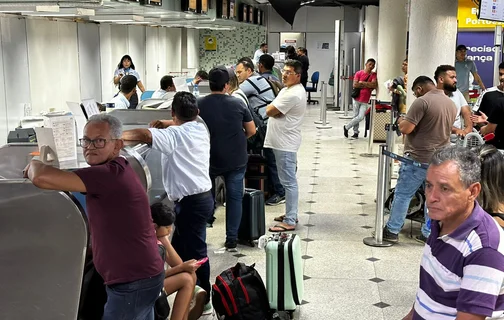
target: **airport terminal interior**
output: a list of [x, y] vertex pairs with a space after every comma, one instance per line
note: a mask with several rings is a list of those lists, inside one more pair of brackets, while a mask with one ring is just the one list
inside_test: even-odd
[[[177, 210], [208, 195], [209, 189], [170, 200], [177, 183], [166, 183], [164, 174], [173, 149], [161, 155], [155, 134], [140, 130], [149, 142], [126, 138], [134, 129], [159, 128], [161, 120], [181, 121], [173, 107], [187, 91], [197, 99], [194, 128], [206, 128], [203, 141], [212, 163], [215, 134], [228, 128], [216, 128], [213, 117], [203, 111], [203, 100], [218, 93], [229, 95], [244, 114], [238, 123], [239, 134], [255, 133], [242, 141], [248, 157], [243, 182], [242, 217], [238, 239], [226, 239], [226, 198], [220, 192], [215, 196], [215, 221], [206, 221], [207, 263], [201, 255], [193, 268], [209, 268], [212, 291], [200, 298], [201, 274], [190, 270], [192, 285], [184, 314], [175, 293], [163, 296], [167, 283], [144, 310], [126, 320], [184, 320], [357, 319], [368, 320], [459, 319], [460, 314], [475, 316], [462, 319], [504, 319], [504, 304], [485, 309], [484, 316], [455, 308], [455, 302], [440, 296], [449, 291], [442, 285], [460, 285], [462, 277], [443, 265], [426, 276], [424, 267], [435, 239], [425, 237], [424, 198], [419, 198], [415, 212], [406, 219], [397, 237], [386, 224], [393, 201], [386, 202], [403, 166], [426, 168], [427, 164], [404, 151], [405, 137], [418, 133], [400, 125], [408, 118], [411, 105], [432, 90], [462, 97], [458, 105], [456, 101], [458, 128], [448, 115], [444, 142], [465, 148], [504, 143], [494, 123], [497, 116], [483, 114], [484, 100], [504, 98], [504, 67], [501, 50], [504, 21], [504, 0], [59, 0], [22, 1], [0, 0], [0, 320], [99, 320], [86, 314], [95, 310], [105, 320], [118, 319], [112, 307], [115, 288], [138, 283], [146, 278], [105, 284], [112, 275], [95, 267], [91, 245], [93, 219], [87, 215], [95, 209], [97, 196], [74, 189], [43, 188], [34, 177], [33, 160], [51, 174], [54, 167], [73, 174], [91, 192], [79, 172], [91, 166], [85, 150], [121, 140], [121, 136], [97, 139], [82, 136], [88, 119], [108, 114], [123, 124], [125, 146], [118, 151], [135, 173], [135, 185], [150, 205], [161, 203]], [[297, 152], [274, 147], [268, 157], [263, 144], [252, 147], [253, 136], [284, 122], [281, 133], [302, 138]], [[262, 310], [254, 311], [257, 293], [243, 275], [223, 279], [226, 270], [238, 264], [253, 265], [265, 284]], [[298, 179], [298, 220], [287, 214], [289, 197], [275, 197], [270, 159], [276, 160], [277, 177], [291, 198], [287, 171]], [[170, 146], [180, 144], [188, 156], [202, 146], [178, 137], [165, 143]], [[425, 302], [422, 280], [445, 292]], [[180, 236], [173, 250], [196, 251], [195, 244], [180, 243]], [[284, 154], [298, 156], [294, 166], [288, 169]], [[167, 238], [158, 235], [158, 245], [164, 257]], [[305, 112], [280, 121], [293, 107]], [[465, 291], [485, 293], [489, 286]], [[172, 313], [163, 316], [167, 299]], [[295, 90], [300, 100], [285, 98]], [[382, 154], [382, 147], [393, 154], [388, 158]], [[504, 269], [487, 273], [504, 276]], [[251, 235], [241, 240], [242, 228]], [[493, 250], [504, 257], [500, 244]], [[123, 260], [131, 247], [124, 246]], [[280, 106], [288, 100], [287, 113]], [[493, 295], [501, 302], [500, 291]]]

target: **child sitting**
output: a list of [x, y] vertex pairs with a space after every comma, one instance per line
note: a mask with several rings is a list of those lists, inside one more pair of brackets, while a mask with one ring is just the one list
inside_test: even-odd
[[[201, 316], [205, 304], [206, 296], [206, 291], [196, 286], [196, 276], [195, 272], [200, 266], [195, 259], [183, 262], [172, 246], [169, 239], [175, 218], [175, 214], [173, 210], [167, 206], [161, 203], [156, 203], [151, 206], [151, 213], [153, 221], [155, 225], [156, 235], [158, 239], [158, 244], [162, 244], [166, 251], [166, 258], [165, 260], [169, 267], [165, 273], [164, 288], [167, 295], [177, 292], [174, 302], [170, 320], [196, 320]], [[194, 293], [195, 302], [192, 308], [189, 309], [193, 295]]]

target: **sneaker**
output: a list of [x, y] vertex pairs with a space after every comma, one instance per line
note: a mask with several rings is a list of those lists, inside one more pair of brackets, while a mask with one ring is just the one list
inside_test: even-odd
[[265, 204], [267, 205], [274, 206], [285, 203], [285, 196], [280, 196], [276, 194], [275, 194], [267, 200]]
[[191, 305], [188, 316], [188, 320], [195, 320], [199, 319], [202, 315], [204, 311], [206, 305], [205, 304], [207, 296], [207, 294], [205, 290], [198, 286], [195, 286], [193, 298], [193, 302]]
[[226, 250], [227, 249], [236, 249], [237, 245], [237, 241], [235, 240], [227, 240], [225, 243]]
[[388, 227], [384, 227], [383, 232], [383, 240], [386, 241], [396, 243], [399, 241], [399, 237], [398, 234], [395, 234], [391, 232], [386, 228]]
[[353, 134], [351, 138], [356, 139], [358, 139], [358, 134], [356, 133], [354, 133], [354, 136]]
[[204, 307], [202, 315], [208, 315], [213, 313], [213, 307], [211, 301], [211, 299]]
[[348, 137], [348, 129], [346, 129], [345, 125], [343, 128], [344, 132], [344, 135], [347, 139]]
[[425, 244], [427, 240], [427, 236], [426, 238], [423, 234], [421, 234], [415, 237], [415, 239], [416, 241], [421, 243], [424, 244]]

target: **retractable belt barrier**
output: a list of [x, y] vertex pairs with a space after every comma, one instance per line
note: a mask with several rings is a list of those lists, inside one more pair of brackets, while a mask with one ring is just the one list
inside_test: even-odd
[[390, 168], [387, 157], [398, 160], [398, 161], [424, 169], [428, 168], [427, 164], [418, 162], [413, 160], [396, 154], [389, 151], [387, 144], [381, 144], [379, 155], [377, 184], [376, 203], [375, 231], [373, 237], [367, 237], [363, 239], [364, 244], [375, 247], [387, 247], [392, 245], [392, 243], [387, 241], [383, 241], [384, 211], [384, 207], [388, 191], [388, 182], [387, 180], [389, 175], [388, 171]]
[[399, 161], [405, 163], [421, 168], [426, 169], [428, 169], [428, 165], [424, 163], [417, 162], [411, 159], [398, 155], [387, 150], [382, 150], [383, 154], [389, 157]]

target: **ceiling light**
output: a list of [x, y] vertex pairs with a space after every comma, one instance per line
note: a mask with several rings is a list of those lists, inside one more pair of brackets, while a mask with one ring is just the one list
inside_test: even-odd
[[302, 6], [307, 5], [315, 2], [315, 0], [307, 0], [309, 1], [304, 1], [299, 4]]
[[141, 22], [145, 21], [143, 16], [131, 15], [116, 15], [112, 16], [108, 15], [99, 15], [89, 19], [96, 22]]

